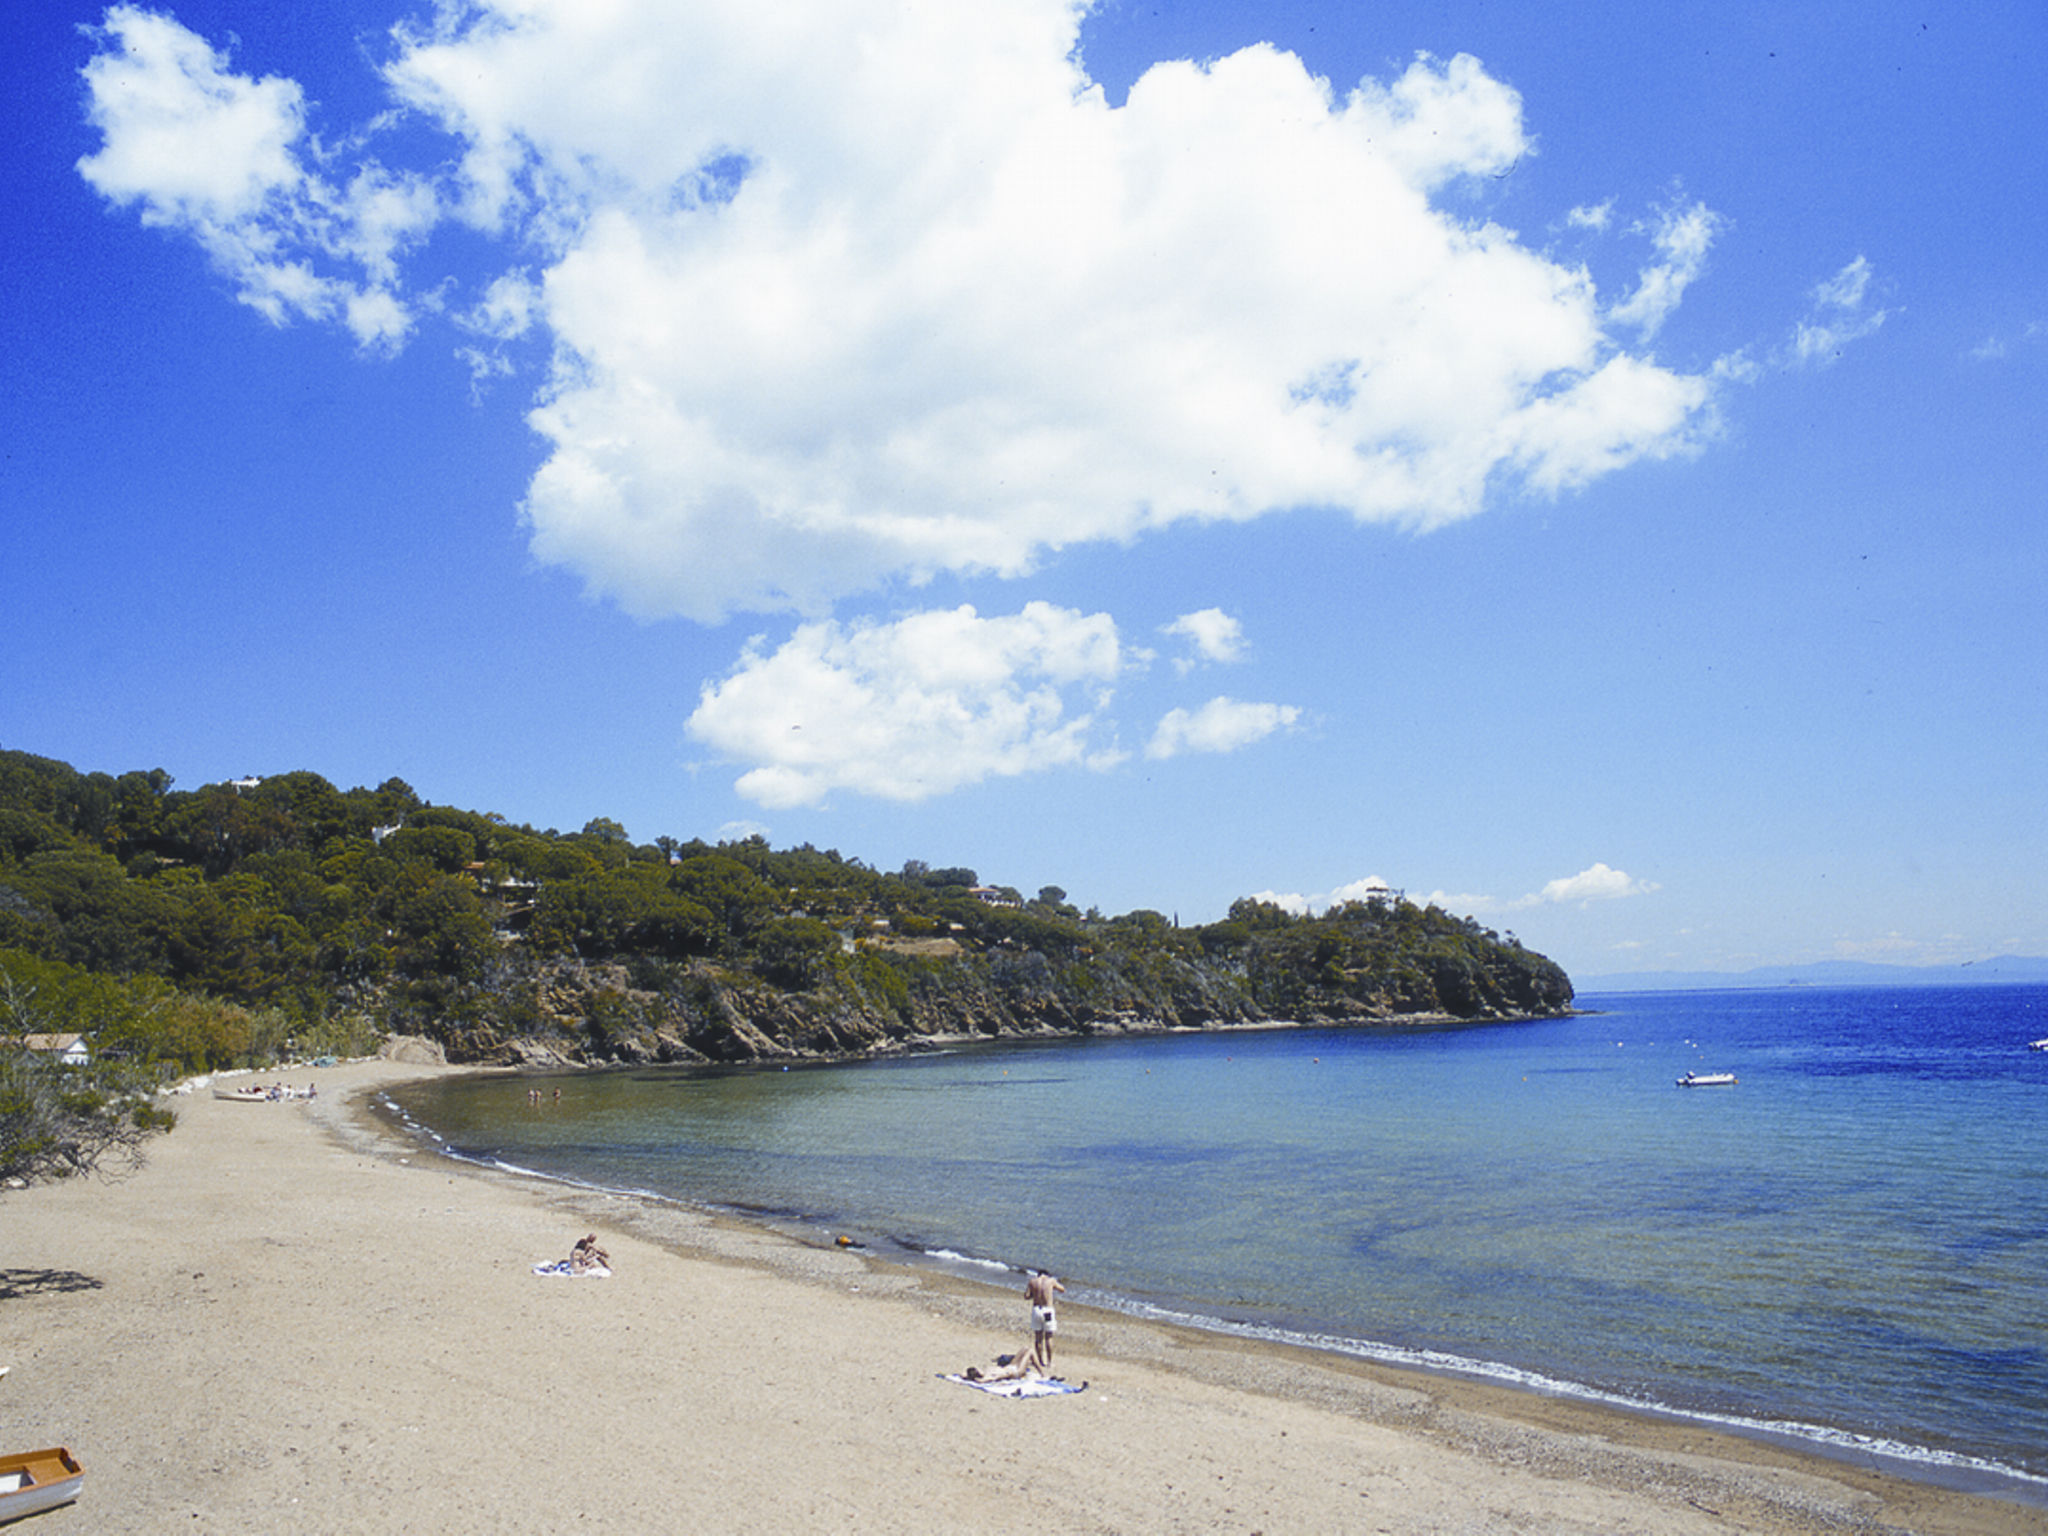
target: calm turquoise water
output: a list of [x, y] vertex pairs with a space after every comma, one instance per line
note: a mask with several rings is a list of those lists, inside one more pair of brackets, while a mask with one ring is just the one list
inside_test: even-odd
[[[2048, 1033], [2048, 987], [1611, 995], [1580, 1000], [1601, 1014], [1545, 1023], [1412, 1033], [1308, 1030], [1061, 1042], [801, 1070], [615, 1072], [543, 1080], [563, 1101], [530, 1108], [527, 1079], [466, 1079], [405, 1089], [398, 1107], [460, 1154], [574, 1180], [800, 1220], [940, 1261], [1052, 1267], [1078, 1299], [1398, 1359], [1453, 1365], [1553, 1390], [1594, 1392], [1904, 1456], [1935, 1476], [1988, 1463], [2023, 1476], [2004, 1490], [2039, 1501], [2048, 1470], [2048, 1055], [2025, 1046]], [[1734, 1089], [1679, 1090], [1673, 1080], [1687, 1069], [1736, 1071]]]

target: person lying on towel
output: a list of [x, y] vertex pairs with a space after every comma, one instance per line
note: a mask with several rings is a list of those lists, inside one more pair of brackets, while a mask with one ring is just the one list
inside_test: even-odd
[[1029, 1345], [1016, 1354], [999, 1356], [995, 1364], [986, 1368], [970, 1366], [962, 1374], [968, 1381], [991, 1382], [1042, 1378], [1045, 1374], [1032, 1357], [1031, 1349]]

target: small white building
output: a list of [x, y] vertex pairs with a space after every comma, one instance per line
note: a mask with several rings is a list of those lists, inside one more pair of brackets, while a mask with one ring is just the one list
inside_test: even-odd
[[82, 1066], [90, 1063], [90, 1049], [82, 1035], [75, 1033], [57, 1034], [30, 1034], [22, 1037], [24, 1046], [31, 1050], [56, 1054], [65, 1065]]

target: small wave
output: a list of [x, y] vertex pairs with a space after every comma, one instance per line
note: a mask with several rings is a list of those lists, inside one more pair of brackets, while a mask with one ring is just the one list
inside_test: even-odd
[[924, 1257], [949, 1264], [988, 1270], [1004, 1274], [1013, 1274], [1018, 1272], [1015, 1267], [1001, 1261], [981, 1258], [945, 1248], [919, 1249]]

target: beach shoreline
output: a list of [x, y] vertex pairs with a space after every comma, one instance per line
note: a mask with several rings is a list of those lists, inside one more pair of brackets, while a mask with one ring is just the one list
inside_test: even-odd
[[[377, 1061], [318, 1072], [319, 1099], [262, 1105], [179, 1097], [180, 1124], [132, 1179], [46, 1186], [0, 1196], [8, 1243], [0, 1299], [0, 1414], [10, 1448], [66, 1443], [89, 1472], [79, 1505], [38, 1518], [38, 1531], [555, 1529], [936, 1530], [965, 1523], [997, 1530], [1903, 1531], [1996, 1535], [2048, 1529], [2048, 1511], [1698, 1424], [1074, 1305], [1064, 1309], [1059, 1369], [1088, 1392], [1038, 1403], [997, 1401], [938, 1379], [1023, 1342], [1024, 1303], [1003, 1289], [664, 1202], [521, 1177], [438, 1155], [401, 1135], [370, 1108], [370, 1095], [397, 1081], [460, 1070]], [[595, 1230], [618, 1271], [611, 1280], [552, 1280], [531, 1271]]]

